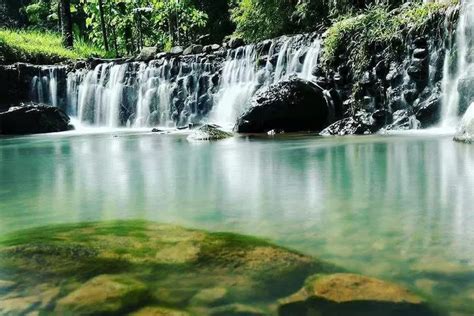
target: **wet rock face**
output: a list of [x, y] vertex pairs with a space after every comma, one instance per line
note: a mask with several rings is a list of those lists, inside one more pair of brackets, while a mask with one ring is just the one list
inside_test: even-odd
[[454, 138], [457, 141], [468, 143], [474, 143], [474, 104], [471, 104], [471, 105], [466, 112], [463, 117]]
[[[318, 83], [328, 89], [335, 90], [332, 94], [334, 102], [336, 118], [340, 120], [324, 131], [325, 135], [369, 134], [378, 132], [382, 127], [386, 130], [394, 129], [425, 128], [438, 123], [440, 118], [441, 98], [441, 84], [445, 54], [445, 38], [451, 34], [430, 34], [437, 27], [433, 27], [421, 32], [413, 32], [407, 36], [407, 43], [404, 55], [396, 57], [389, 57], [382, 47], [373, 49], [371, 61], [363, 73], [357, 74], [346, 71], [352, 67], [345, 56], [339, 56], [340, 64], [336, 69], [314, 69], [314, 74], [317, 78]], [[365, 112], [370, 116], [374, 113], [377, 118], [382, 110], [387, 119], [384, 124], [373, 124], [360, 116], [360, 112]], [[405, 111], [409, 113], [410, 123], [398, 121], [395, 125], [390, 118], [398, 111]], [[467, 92], [464, 95], [466, 100], [461, 100], [461, 104], [470, 103], [471, 93]], [[412, 117], [414, 115], [419, 124], [414, 124]], [[467, 77], [465, 87], [470, 85]], [[464, 89], [461, 83], [459, 89]]]
[[61, 109], [54, 107], [43, 105], [27, 104], [23, 104], [20, 106], [10, 108], [8, 111], [0, 112], [0, 134], [26, 134], [45, 133], [65, 131], [72, 129], [69, 118]]
[[240, 133], [258, 133], [267, 132], [271, 130], [277, 130], [286, 132], [307, 131], [318, 131], [327, 126], [329, 118], [329, 108], [322, 89], [310, 82], [300, 79], [294, 79], [278, 83], [271, 86], [266, 90], [261, 91], [252, 99], [250, 107], [238, 120], [234, 130]]
[[282, 316], [297, 315], [334, 316], [338, 315], [357, 316], [377, 316], [381, 315], [394, 316], [424, 316], [435, 315], [420, 298], [402, 287], [383, 281], [359, 275], [344, 273], [329, 275], [317, 275], [308, 279], [304, 287], [296, 293], [280, 301], [278, 314]]

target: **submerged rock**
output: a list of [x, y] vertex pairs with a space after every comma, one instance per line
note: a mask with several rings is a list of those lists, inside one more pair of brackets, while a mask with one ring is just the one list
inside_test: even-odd
[[72, 129], [69, 118], [60, 108], [43, 105], [29, 104], [23, 104], [20, 106], [10, 108], [8, 111], [0, 112], [0, 134], [26, 134], [45, 133], [65, 131]]
[[254, 307], [242, 304], [231, 304], [227, 305], [221, 306], [211, 309], [209, 314], [212, 316], [261, 316], [268, 315], [263, 311]]
[[218, 140], [233, 137], [233, 133], [226, 131], [219, 126], [214, 124], [205, 124], [197, 129], [190, 135], [188, 136], [188, 140]]
[[265, 133], [271, 130], [278, 130], [286, 132], [307, 131], [319, 131], [327, 126], [329, 118], [329, 109], [322, 89], [316, 85], [303, 79], [293, 78], [293, 79], [272, 85], [267, 89], [258, 93], [252, 100], [250, 108], [238, 119], [235, 130], [240, 133]]
[[161, 307], [145, 307], [134, 313], [130, 314], [130, 316], [189, 316], [190, 314], [185, 311]]
[[464, 115], [461, 121], [460, 125], [454, 138], [457, 141], [469, 143], [474, 143], [474, 104], [471, 104], [470, 106]]
[[321, 316], [334, 315], [356, 316], [354, 315], [375, 316], [393, 316], [398, 315], [402, 316], [411, 315], [415, 316], [434, 315], [421, 298], [411, 293], [402, 287], [376, 279], [355, 274], [340, 273], [329, 275], [317, 275], [308, 279], [304, 287], [296, 293], [280, 301], [278, 312], [280, 316], [291, 315], [316, 315]]
[[84, 315], [88, 315], [102, 313], [118, 313], [136, 305], [145, 300], [147, 288], [144, 284], [128, 276], [114, 275], [100, 275], [87, 282], [75, 291], [58, 301], [57, 306], [55, 311], [59, 313], [74, 313]]
[[[0, 314], [8, 311], [68, 314], [119, 314], [136, 312], [140, 315], [160, 315], [161, 306], [176, 309], [196, 314], [211, 312], [222, 315], [246, 315], [240, 312], [250, 309], [226, 305], [240, 302], [251, 302], [264, 309], [263, 314], [269, 314], [271, 308], [268, 304], [297, 290], [309, 274], [330, 273], [339, 269], [331, 265], [255, 238], [225, 233], [211, 233], [168, 225], [137, 221], [128, 222], [92, 223], [42, 228], [18, 233], [0, 240], [0, 269], [14, 280], [22, 280], [22, 291], [18, 293], [16, 287], [0, 295]], [[35, 288], [47, 280], [47, 288], [56, 288], [45, 305]], [[12, 294], [16, 300], [11, 301]]]

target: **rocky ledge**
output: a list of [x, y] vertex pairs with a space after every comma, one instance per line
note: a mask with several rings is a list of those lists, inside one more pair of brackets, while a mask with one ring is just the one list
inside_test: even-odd
[[[139, 221], [92, 223], [47, 227], [20, 232], [0, 239], [0, 314], [56, 313], [61, 314], [104, 315], [123, 314], [144, 315], [296, 315], [294, 311], [305, 311], [304, 315], [358, 315], [375, 307], [380, 315], [417, 315], [421, 311], [427, 316], [430, 312], [423, 300], [397, 285], [361, 276], [343, 273], [342, 269], [302, 254], [250, 237], [225, 233], [212, 233], [168, 225]], [[390, 314], [385, 314], [385, 307], [390, 307]], [[347, 306], [358, 306], [354, 310]]]
[[0, 113], [0, 134], [11, 135], [45, 133], [66, 131], [74, 128], [70, 124], [70, 119], [60, 108], [39, 104], [28, 103], [30, 104], [20, 104], [19, 106], [11, 107], [7, 110]]

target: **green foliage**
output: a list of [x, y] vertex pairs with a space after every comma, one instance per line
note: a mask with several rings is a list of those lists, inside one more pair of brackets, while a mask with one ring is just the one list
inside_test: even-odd
[[231, 18], [236, 25], [236, 34], [243, 37], [248, 41], [258, 41], [266, 38], [270, 38], [290, 32], [291, 28], [291, 23], [290, 18], [294, 9], [295, 8], [283, 0], [240, 0], [237, 7], [232, 10]]
[[68, 59], [88, 58], [92, 56], [105, 57], [106, 53], [82, 40], [77, 40], [74, 50], [69, 50], [63, 47], [61, 43], [61, 39], [60, 35], [50, 32], [31, 30], [16, 30], [0, 29], [0, 63], [9, 63], [21, 61], [35, 63], [53, 63]]
[[347, 64], [351, 66], [354, 74], [358, 76], [369, 66], [375, 51], [382, 51], [386, 59], [391, 60], [403, 55], [404, 45], [408, 33], [416, 34], [424, 32], [431, 19], [436, 16], [442, 17], [449, 4], [443, 3], [427, 3], [425, 4], [415, 4], [390, 11], [387, 6], [371, 6], [360, 15], [340, 17], [327, 31], [327, 36], [324, 41], [323, 62], [326, 67], [335, 67], [340, 63], [339, 56], [343, 55], [348, 60]]

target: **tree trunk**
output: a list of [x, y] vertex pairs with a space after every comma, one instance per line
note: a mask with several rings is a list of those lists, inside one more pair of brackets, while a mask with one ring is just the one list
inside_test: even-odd
[[70, 0], [61, 0], [61, 23], [62, 29], [63, 45], [68, 48], [72, 48], [73, 46], [73, 42], [72, 23], [70, 7]]
[[102, 32], [104, 45], [105, 50], [108, 51], [109, 49], [108, 41], [107, 36], [107, 32], [104, 14], [103, 1], [104, 0], [98, 0], [100, 17]]

